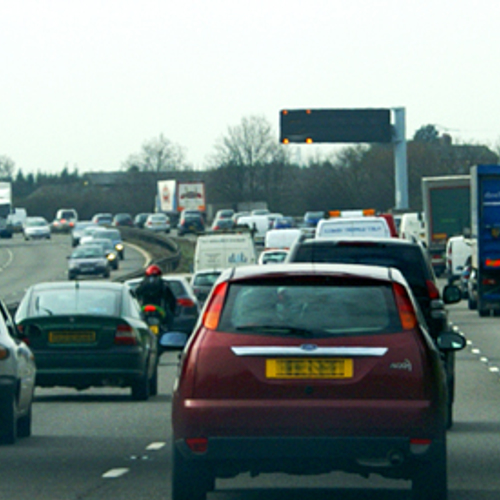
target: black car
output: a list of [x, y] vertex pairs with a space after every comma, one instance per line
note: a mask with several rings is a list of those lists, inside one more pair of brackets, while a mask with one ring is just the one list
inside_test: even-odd
[[178, 235], [181, 236], [188, 233], [198, 234], [199, 233], [203, 233], [205, 230], [205, 224], [202, 213], [197, 210], [184, 210], [181, 214], [178, 226]]
[[[352, 264], [363, 264], [393, 267], [400, 270], [407, 281], [420, 307], [432, 338], [436, 340], [442, 332], [451, 328], [441, 295], [436, 283], [436, 279], [425, 249], [420, 243], [396, 238], [362, 238], [328, 239], [300, 239], [291, 247], [287, 262], [341, 263]], [[450, 352], [444, 355], [444, 362], [448, 377], [449, 397], [449, 426], [452, 421], [452, 407], [454, 395], [455, 365], [454, 353]], [[461, 297], [460, 291], [452, 285], [447, 285], [457, 289], [456, 293], [459, 301]]]

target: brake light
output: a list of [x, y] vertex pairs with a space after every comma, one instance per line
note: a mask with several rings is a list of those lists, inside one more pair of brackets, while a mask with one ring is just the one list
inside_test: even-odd
[[402, 285], [398, 283], [393, 283], [393, 289], [398, 310], [402, 326], [404, 330], [410, 330], [414, 328], [417, 324], [417, 320], [413, 306], [413, 305], [405, 289]]
[[184, 307], [194, 307], [195, 305], [193, 301], [191, 299], [187, 298], [178, 298], [177, 300], [177, 304]]
[[431, 300], [438, 299], [440, 298], [440, 294], [438, 289], [434, 282], [431, 280], [427, 280], [426, 283], [428, 293], [429, 297]]
[[119, 345], [137, 345], [137, 338], [136, 333], [132, 327], [126, 323], [118, 325], [115, 333], [114, 344]]
[[206, 453], [208, 449], [208, 439], [204, 437], [200, 437], [198, 438], [188, 438], [185, 440], [187, 445], [191, 450], [192, 451], [196, 453]]
[[224, 301], [225, 295], [227, 288], [227, 282], [223, 282], [218, 285], [215, 289], [208, 306], [205, 311], [202, 322], [204, 326], [209, 329], [215, 329], [217, 328]]
[[143, 309], [144, 312], [156, 312], [157, 310], [156, 306], [151, 304], [147, 304], [149, 305], [145, 305]]

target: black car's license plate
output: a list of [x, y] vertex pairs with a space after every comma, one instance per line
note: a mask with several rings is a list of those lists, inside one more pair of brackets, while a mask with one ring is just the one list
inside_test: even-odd
[[91, 343], [95, 342], [96, 338], [95, 331], [50, 331], [49, 334], [49, 343], [54, 344], [74, 344]]

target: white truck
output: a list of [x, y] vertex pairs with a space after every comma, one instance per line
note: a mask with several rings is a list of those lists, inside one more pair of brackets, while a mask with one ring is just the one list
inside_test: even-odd
[[179, 213], [185, 210], [197, 210], [204, 213], [206, 208], [205, 185], [204, 181], [189, 181], [163, 180], [157, 182], [157, 207], [161, 212], [170, 213]]
[[12, 225], [10, 216], [12, 212], [12, 190], [10, 182], [0, 182], [0, 237], [5, 238], [11, 238], [14, 230]]

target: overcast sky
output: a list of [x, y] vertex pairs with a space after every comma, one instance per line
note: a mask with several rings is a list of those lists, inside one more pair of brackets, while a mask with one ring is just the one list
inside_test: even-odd
[[[462, 142], [469, 141], [495, 146], [500, 140], [500, 87], [499, 83], [500, 25], [500, 2], [487, 0], [265, 0], [0, 0], [0, 155], [8, 155], [23, 172], [58, 172], [66, 165], [82, 172], [118, 170], [129, 155], [140, 151], [143, 142], [162, 135], [185, 148], [187, 160], [196, 168], [203, 168], [218, 139], [227, 134], [228, 127], [238, 125], [245, 116], [262, 115], [274, 126], [277, 140], [280, 108], [405, 108], [408, 139], [421, 125], [432, 124]], [[315, 146], [319, 153], [327, 146]]]

